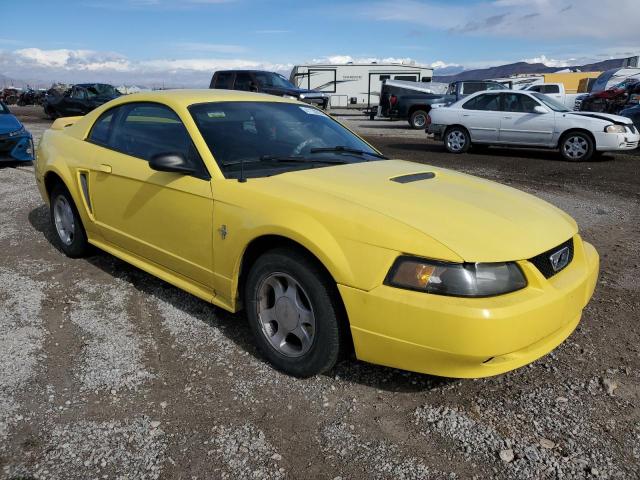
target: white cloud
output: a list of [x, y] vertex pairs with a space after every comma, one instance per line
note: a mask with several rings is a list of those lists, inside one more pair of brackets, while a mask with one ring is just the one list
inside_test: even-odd
[[360, 63], [394, 63], [415, 64], [416, 60], [409, 58], [385, 57], [355, 57], [348, 55], [331, 55], [329, 56], [316, 58], [311, 61], [311, 63], [325, 64], [329, 64]]
[[555, 39], [564, 38], [581, 38], [598, 39], [609, 42], [624, 40], [638, 40], [637, 16], [638, 8], [638, 0], [617, 0], [614, 7], [607, 5], [600, 0], [507, 0], [486, 1], [464, 7], [457, 5], [444, 5], [436, 1], [396, 0], [390, 9], [388, 1], [377, 1], [360, 8], [361, 15], [374, 20], [403, 22], [458, 34], [505, 36], [517, 38]]
[[529, 63], [541, 63], [549, 67], [556, 67], [560, 68], [569, 66], [576, 65], [576, 58], [560, 59], [555, 59], [546, 57], [543, 53], [542, 55], [535, 57], [522, 60]]

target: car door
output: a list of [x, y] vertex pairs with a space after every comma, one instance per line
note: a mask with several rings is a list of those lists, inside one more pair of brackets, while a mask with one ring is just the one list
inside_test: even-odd
[[460, 119], [462, 124], [468, 129], [472, 142], [486, 143], [497, 142], [499, 137], [500, 122], [502, 114], [499, 103], [500, 98], [498, 93], [487, 92], [473, 97], [467, 100], [462, 106]]
[[[87, 139], [95, 145], [89, 176], [89, 193], [95, 222], [105, 240], [120, 249], [177, 273], [206, 286], [212, 285], [213, 200], [209, 175], [196, 150], [186, 128], [177, 114], [168, 107], [157, 103], [136, 102], [122, 105], [103, 113], [95, 123]], [[192, 175], [157, 171], [150, 168], [148, 160], [154, 155], [162, 153], [179, 153], [190, 161], [199, 173]]]
[[[552, 140], [555, 122], [555, 114], [528, 94], [510, 92], [502, 94], [502, 106], [503, 114], [500, 123], [500, 129], [499, 142], [506, 144], [533, 145], [549, 146]], [[539, 113], [535, 111], [535, 107], [541, 107], [548, 113]]]
[[61, 103], [62, 105], [62, 113], [66, 115], [84, 115], [84, 110], [85, 104], [87, 101], [87, 93], [85, 89], [81, 87], [74, 86], [70, 92], [69, 96], [63, 98]]

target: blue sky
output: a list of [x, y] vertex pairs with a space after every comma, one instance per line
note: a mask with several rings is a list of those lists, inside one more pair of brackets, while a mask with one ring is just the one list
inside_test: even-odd
[[13, 78], [44, 81], [110, 80], [114, 82], [179, 85], [204, 85], [214, 69], [239, 67], [266, 68], [285, 72], [295, 64], [315, 61], [334, 62], [370, 59], [409, 59], [434, 67], [471, 68], [523, 60], [538, 61], [560, 66], [640, 53], [640, 36], [637, 32], [638, 0], [618, 0], [608, 8], [602, 0], [470, 0], [463, 1], [417, 0], [356, 0], [315, 2], [251, 0], [86, 0], [57, 1], [0, 1], [4, 18], [21, 19], [4, 23], [0, 33], [0, 74]]

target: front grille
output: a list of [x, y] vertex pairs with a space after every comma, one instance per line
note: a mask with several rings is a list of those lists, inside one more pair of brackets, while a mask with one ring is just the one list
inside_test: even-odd
[[[574, 250], [573, 239], [570, 239], [562, 244], [536, 256], [530, 259], [529, 262], [533, 263], [539, 271], [543, 274], [545, 278], [549, 278], [560, 272], [570, 264], [573, 258]], [[569, 247], [569, 256], [567, 264], [563, 267], [555, 271], [550, 260], [550, 256], [565, 247]]]
[[9, 140], [0, 140], [0, 155], [7, 155], [13, 150], [16, 145], [18, 141], [18, 139], [13, 139]]

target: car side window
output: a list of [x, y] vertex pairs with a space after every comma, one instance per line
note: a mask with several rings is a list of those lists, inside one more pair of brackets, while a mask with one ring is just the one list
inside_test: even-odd
[[72, 90], [70, 97], [74, 99], [78, 99], [83, 100], [87, 98], [86, 92], [84, 89], [78, 88], [77, 87]]
[[253, 82], [252, 78], [250, 74], [245, 72], [238, 72], [236, 76], [234, 87], [235, 90], [250, 91], [252, 86]]
[[202, 162], [186, 128], [176, 113], [168, 107], [160, 104], [150, 103], [132, 103], [120, 107], [120, 112], [115, 119], [109, 147], [128, 155], [149, 161], [154, 155], [168, 153], [175, 153], [183, 155], [185, 159], [198, 169], [203, 170]]
[[215, 87], [217, 89], [231, 89], [232, 85], [233, 76], [233, 72], [218, 72], [216, 76]]
[[539, 91], [542, 93], [547, 94], [556, 94], [560, 93], [560, 90], [558, 85], [543, 85]]
[[463, 109], [471, 110], [492, 111], [499, 111], [499, 94], [482, 94], [472, 98], [462, 105]]
[[117, 107], [103, 113], [94, 124], [87, 139], [94, 143], [105, 146], [108, 145], [113, 121], [118, 109]]
[[539, 105], [537, 101], [527, 95], [514, 93], [509, 93], [507, 94], [503, 94], [503, 111], [507, 112], [530, 113], [534, 113], [535, 107]]

